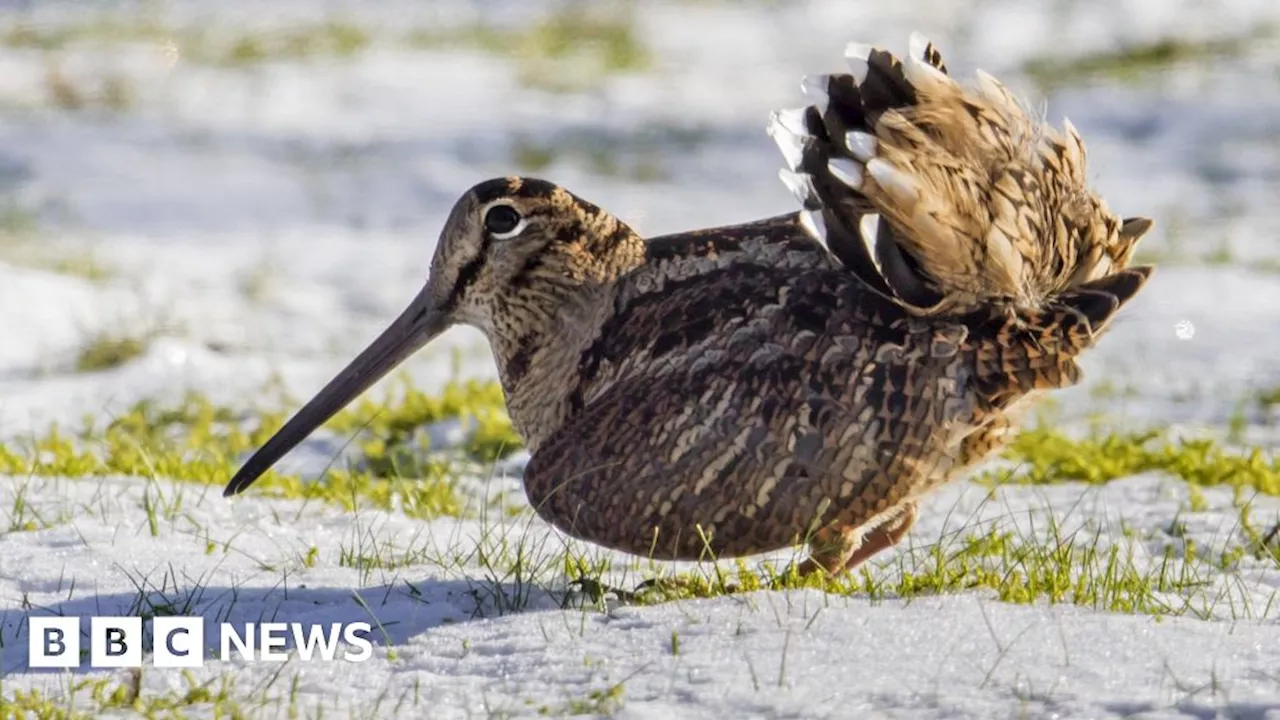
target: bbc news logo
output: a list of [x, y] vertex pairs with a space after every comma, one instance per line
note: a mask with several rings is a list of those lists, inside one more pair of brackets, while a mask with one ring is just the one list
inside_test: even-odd
[[[372, 657], [371, 626], [366, 622], [317, 624], [269, 622], [243, 624], [219, 623], [218, 656], [224, 662], [238, 658], [248, 661], [286, 662], [290, 657], [289, 643], [302, 661], [314, 660], [360, 662]], [[141, 617], [91, 617], [89, 627], [89, 663], [91, 668], [134, 668], [142, 666], [145, 639]], [[166, 616], [152, 618], [150, 644], [153, 666], [159, 668], [199, 668], [206, 660], [205, 623], [201, 617]], [[81, 619], [77, 617], [46, 617], [30, 617], [28, 664], [30, 668], [78, 668], [82, 661]]]

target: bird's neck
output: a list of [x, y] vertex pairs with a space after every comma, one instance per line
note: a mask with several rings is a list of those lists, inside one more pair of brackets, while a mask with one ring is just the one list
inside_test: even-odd
[[644, 263], [644, 242], [636, 235], [596, 253], [584, 250], [585, 244], [571, 243], [548, 248], [541, 258], [508, 286], [508, 292], [496, 301], [493, 317], [499, 319], [488, 332], [513, 424], [532, 451], [578, 409], [579, 357], [595, 342], [613, 310], [613, 297], [618, 279]]

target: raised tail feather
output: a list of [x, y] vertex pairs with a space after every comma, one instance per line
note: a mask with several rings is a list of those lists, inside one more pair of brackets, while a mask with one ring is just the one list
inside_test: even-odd
[[983, 395], [994, 407], [1005, 407], [1018, 399], [1035, 391], [1069, 387], [1080, 379], [1080, 370], [1074, 359], [1092, 347], [1120, 308], [1142, 288], [1152, 270], [1145, 266], [1124, 269], [1096, 280], [1072, 287], [1058, 295], [1042, 308], [1016, 315], [990, 316], [987, 328], [980, 327], [978, 336], [988, 341], [974, 343], [976, 381]]
[[[997, 80], [979, 70], [975, 87], [965, 87], [948, 76], [940, 54], [926, 39], [914, 33], [905, 62], [883, 50], [853, 44], [845, 51], [851, 73], [807, 77], [802, 86], [813, 105], [774, 113], [768, 127], [789, 166], [780, 175], [803, 205], [802, 224], [870, 287], [917, 316], [986, 316], [1001, 328], [989, 328], [1017, 347], [1045, 345], [1045, 362], [1063, 362], [1091, 345], [1119, 308], [1143, 286], [1151, 268], [1126, 269], [1137, 241], [1152, 225], [1146, 218], [1119, 219], [1086, 184], [1084, 143], [1068, 121], [1060, 132], [1032, 118]], [[1034, 367], [1013, 368], [1011, 357], [990, 359], [1007, 373], [1034, 372]], [[1036, 358], [1024, 352], [1017, 364], [1035, 366]]]

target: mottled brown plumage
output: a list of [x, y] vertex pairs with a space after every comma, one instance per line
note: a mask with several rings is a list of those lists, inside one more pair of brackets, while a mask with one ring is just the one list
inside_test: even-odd
[[810, 543], [809, 568], [839, 573], [902, 539], [914, 521], [917, 499], [1000, 447], [1014, 410], [1035, 393], [1078, 381], [1077, 355], [1093, 345], [1121, 305], [1141, 289], [1150, 269], [1124, 269], [1147, 220], [1118, 220], [1085, 184], [1083, 147], [1073, 129], [1060, 134], [1033, 121], [994, 80], [982, 75], [974, 89], [948, 79], [936, 49], [915, 36], [905, 63], [882, 51], [850, 46], [851, 73], [806, 79], [813, 106], [776, 113], [768, 126], [788, 162], [783, 177], [805, 210], [742, 225], [643, 239], [616, 218], [551, 183], [521, 177], [482, 182], [459, 200], [444, 227], [426, 288], [398, 320], [257, 453], [228, 485], [228, 494], [242, 489], [311, 431], [418, 347], [455, 322], [477, 326], [491, 342], [513, 422], [533, 455], [523, 474], [528, 497], [539, 515], [570, 535], [624, 551], [666, 559], [741, 556]]

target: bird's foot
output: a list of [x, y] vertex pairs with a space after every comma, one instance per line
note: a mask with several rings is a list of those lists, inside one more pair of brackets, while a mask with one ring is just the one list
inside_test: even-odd
[[569, 592], [562, 603], [562, 607], [569, 607], [571, 597], [582, 596], [595, 605], [613, 600], [621, 604], [642, 604], [740, 592], [738, 584], [691, 576], [675, 576], [647, 579], [629, 590], [606, 584], [595, 578], [583, 576], [568, 583]]
[[801, 577], [807, 577], [817, 572], [836, 577], [852, 571], [874, 555], [898, 544], [914, 524], [917, 510], [914, 502], [908, 502], [901, 506], [897, 514], [882, 524], [864, 532], [862, 528], [852, 527], [823, 529], [818, 531], [810, 545], [810, 556], [798, 566], [796, 573]]
[[627, 604], [634, 603], [639, 590], [629, 591], [606, 584], [595, 578], [582, 576], [568, 583], [568, 589], [561, 607], [568, 607], [570, 603], [570, 598], [579, 595], [585, 596], [592, 603], [597, 605], [607, 601], [612, 596], [622, 603]]
[[741, 589], [740, 584], [715, 578], [707, 578], [699, 576], [678, 575], [669, 577], [653, 578], [640, 583], [635, 590], [635, 594], [648, 599], [671, 600], [739, 593]]

